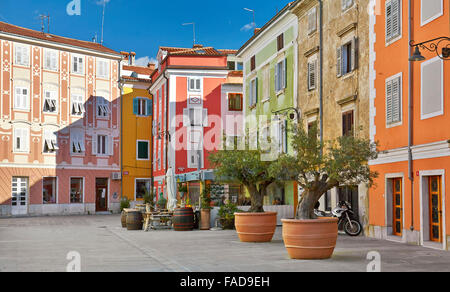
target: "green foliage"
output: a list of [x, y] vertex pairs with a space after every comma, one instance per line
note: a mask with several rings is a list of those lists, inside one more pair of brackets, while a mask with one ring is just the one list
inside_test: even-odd
[[210, 185], [206, 185], [203, 189], [201, 195], [201, 209], [205, 210], [209, 210], [212, 209], [211, 204], [211, 189]]
[[144, 203], [145, 204], [150, 204], [152, 207], [154, 204], [154, 196], [152, 191], [150, 194], [146, 188], [145, 193], [143, 197]]
[[178, 191], [181, 193], [187, 193], [188, 191], [187, 185], [182, 183], [179, 183], [178, 186]]
[[123, 196], [120, 202], [120, 208], [121, 212], [125, 209], [131, 208], [130, 207], [130, 200], [128, 198], [124, 197]]
[[221, 224], [224, 229], [234, 229], [235, 225], [234, 223], [235, 221], [235, 215], [233, 214], [237, 213], [242, 212], [242, 211], [238, 209], [236, 205], [229, 202], [226, 204], [221, 206], [219, 210], [218, 214], [220, 221]]
[[[270, 166], [269, 172], [279, 180], [296, 180], [304, 191], [300, 206], [304, 198], [308, 202], [308, 206], [305, 211], [310, 210], [312, 214], [314, 204], [318, 201], [323, 194], [335, 187], [344, 186], [353, 186], [363, 183], [373, 184], [374, 179], [379, 175], [375, 172], [371, 172], [367, 162], [377, 157], [378, 153], [376, 149], [377, 145], [367, 140], [352, 136], [344, 136], [331, 141], [321, 142], [318, 137], [318, 129], [316, 124], [307, 133], [300, 122], [300, 125], [292, 129], [292, 145], [295, 155], [283, 155], [279, 157], [278, 161]], [[306, 196], [313, 196], [314, 198], [306, 198]], [[303, 216], [311, 216], [303, 214]]]
[[165, 209], [167, 203], [167, 199], [165, 199], [162, 193], [161, 194], [157, 203], [159, 208], [161, 209]]

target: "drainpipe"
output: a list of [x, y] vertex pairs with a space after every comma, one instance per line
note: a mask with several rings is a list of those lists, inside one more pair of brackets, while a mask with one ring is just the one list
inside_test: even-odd
[[123, 59], [123, 56], [118, 62], [118, 85], [120, 92], [120, 159], [121, 179], [120, 189], [121, 195], [121, 200], [123, 197], [123, 87], [121, 75], [121, 63]]
[[[413, 139], [413, 77], [413, 62], [409, 60], [408, 77], [409, 86], [408, 95], [408, 170], [409, 178], [411, 186], [411, 223], [410, 230], [414, 232], [414, 184], [413, 161], [412, 153]], [[408, 43], [411, 43], [412, 37], [412, 2], [413, 1], [409, 0], [408, 7]], [[409, 51], [409, 58], [411, 57], [412, 49], [409, 45], [408, 47]]]
[[169, 125], [168, 121], [169, 115], [169, 89], [169, 80], [166, 75], [166, 69], [163, 74], [163, 76], [166, 81], [166, 92], [165, 96], [166, 110], [165, 117], [166, 115], [165, 122], [165, 133], [164, 137], [165, 141], [165, 158], [166, 164], [165, 162], [166, 167], [164, 171], [166, 174], [168, 167], [169, 169], [168, 160], [168, 141], [170, 136], [169, 131], [168, 125]]
[[[323, 143], [324, 139], [323, 115], [323, 0], [318, 0], [319, 4], [319, 18], [320, 34], [319, 39], [320, 37], [320, 43], [319, 45], [320, 51], [319, 50], [320, 58], [319, 70], [320, 72], [319, 97], [319, 108], [320, 130], [320, 135], [321, 143]], [[323, 153], [323, 149], [321, 149], [321, 156]]]

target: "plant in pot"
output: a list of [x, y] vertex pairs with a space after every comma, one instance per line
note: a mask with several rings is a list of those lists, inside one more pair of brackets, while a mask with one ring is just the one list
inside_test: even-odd
[[281, 180], [295, 180], [303, 190], [298, 206], [295, 219], [283, 219], [283, 239], [290, 257], [294, 259], [322, 259], [331, 257], [336, 243], [338, 232], [337, 218], [324, 218], [318, 219], [314, 212], [315, 207], [320, 198], [330, 190], [336, 187], [347, 186], [354, 186], [364, 183], [371, 185], [378, 174], [370, 170], [367, 162], [377, 157], [376, 145], [368, 140], [357, 138], [352, 135], [340, 137], [332, 141], [322, 142], [318, 139], [318, 130], [315, 124], [307, 133], [301, 124], [292, 129], [292, 145], [295, 155], [281, 155], [275, 164], [270, 165], [269, 173]]
[[161, 193], [159, 197], [159, 199], [157, 203], [158, 207], [160, 210], [164, 210], [166, 207], [167, 201], [168, 200], [164, 198], [163, 193]]
[[[224, 182], [236, 182], [242, 184], [251, 196], [251, 209], [246, 213], [235, 213], [235, 226], [241, 242], [268, 242], [272, 240], [276, 228], [277, 212], [265, 212], [263, 207], [264, 203], [264, 198], [267, 194], [267, 187], [275, 181], [275, 177], [270, 174], [268, 170], [273, 161], [267, 161], [261, 158], [267, 153], [260, 150], [252, 150], [248, 145], [242, 150], [220, 150], [210, 154], [209, 159], [214, 168], [217, 180]], [[250, 141], [247, 137], [245, 141]]]
[[153, 209], [155, 204], [154, 200], [154, 196], [153, 192], [148, 192], [148, 190], [145, 190], [145, 193], [143, 197], [144, 204], [147, 206], [148, 204], [150, 207], [150, 209]]
[[238, 209], [236, 205], [231, 203], [232, 202], [227, 202], [226, 204], [222, 205], [221, 206], [218, 213], [220, 223], [223, 229], [234, 229], [235, 227], [235, 213], [237, 213], [242, 212], [242, 211]]
[[200, 225], [200, 229], [203, 230], [208, 230], [210, 229], [211, 209], [212, 209], [211, 204], [212, 199], [211, 198], [211, 188], [209, 184], [208, 184], [204, 186], [204, 187], [201, 194], [201, 211], [200, 218], [201, 216]]

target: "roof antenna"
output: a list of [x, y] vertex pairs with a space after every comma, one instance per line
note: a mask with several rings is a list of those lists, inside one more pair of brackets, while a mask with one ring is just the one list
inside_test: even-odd
[[45, 30], [44, 20], [47, 19], [47, 30], [49, 34], [50, 32], [50, 15], [48, 14], [46, 15], [41, 15], [39, 16], [41, 20], [41, 30], [43, 34]]
[[195, 26], [195, 22], [191, 22], [193, 23], [185, 23], [181, 25], [184, 25], [182, 26], [193, 25], [193, 47], [195, 47], [196, 43], [196, 35]]
[[104, 21], [105, 15], [106, 1], [108, 0], [103, 0], [103, 6], [102, 21], [101, 39], [101, 45], [103, 45], [104, 35]]

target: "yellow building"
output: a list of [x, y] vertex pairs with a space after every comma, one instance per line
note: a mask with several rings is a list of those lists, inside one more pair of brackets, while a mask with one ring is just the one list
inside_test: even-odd
[[146, 192], [150, 193], [152, 182], [152, 147], [151, 143], [152, 139], [152, 120], [153, 104], [152, 97], [147, 90], [150, 84], [149, 76], [154, 71], [154, 65], [150, 64], [146, 67], [135, 66], [135, 53], [121, 53], [126, 59], [122, 62], [121, 71], [122, 105], [122, 121], [121, 138], [122, 148], [121, 157], [122, 179], [122, 197], [127, 198], [131, 201], [133, 206], [137, 203], [142, 202]]

